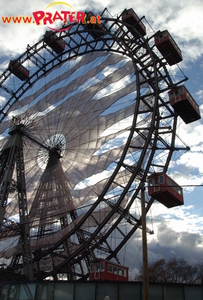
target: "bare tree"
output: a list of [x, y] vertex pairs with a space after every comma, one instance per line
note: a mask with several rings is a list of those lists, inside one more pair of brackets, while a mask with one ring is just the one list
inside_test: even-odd
[[[202, 284], [203, 284], [203, 264], [199, 264], [191, 265], [187, 263], [185, 259], [181, 258], [177, 258], [170, 259], [167, 261], [163, 258], [159, 260], [150, 264], [149, 265], [148, 271], [149, 275], [149, 281], [152, 282], [162, 282], [179, 283]], [[139, 271], [139, 273], [136, 277], [135, 280], [142, 281], [143, 276], [142, 273], [142, 266]]]

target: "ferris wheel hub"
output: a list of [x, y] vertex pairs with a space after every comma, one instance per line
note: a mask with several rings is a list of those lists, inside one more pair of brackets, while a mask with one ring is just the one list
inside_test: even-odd
[[11, 136], [12, 135], [16, 133], [17, 133], [17, 132], [22, 134], [24, 127], [24, 125], [22, 124], [18, 124], [20, 125], [15, 125], [10, 128], [8, 132]]

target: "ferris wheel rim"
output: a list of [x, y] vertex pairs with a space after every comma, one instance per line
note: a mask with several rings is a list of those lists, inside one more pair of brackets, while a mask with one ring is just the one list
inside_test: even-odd
[[[129, 136], [129, 141], [127, 142], [123, 151], [122, 157], [119, 161], [120, 164], [114, 172], [114, 176], [117, 174], [121, 166], [127, 151], [128, 150], [131, 139]], [[64, 239], [70, 236], [75, 233], [77, 229], [81, 226], [94, 209], [94, 206], [92, 206], [90, 213], [85, 216], [84, 217], [76, 226], [73, 231], [68, 234]], [[149, 130], [148, 138], [145, 144], [145, 150], [142, 150], [142, 158], [139, 159], [141, 165], [143, 158], [143, 157], [146, 151], [154, 129]], [[154, 92], [156, 100], [157, 106], [158, 104], [158, 99], [159, 95], [158, 88], [158, 81], [156, 77], [155, 80], [155, 85]], [[148, 49], [152, 58], [153, 60], [154, 58], [152, 51], [148, 46], [148, 41], [143, 37], [141, 37], [142, 41]], [[59, 60], [60, 54], [58, 57], [54, 57], [52, 61], [58, 61], [58, 63], [52, 67], [54, 68], [61, 64], [63, 62]], [[146, 170], [144, 176], [143, 174], [143, 179], [145, 182], [147, 175], [148, 171], [151, 164], [153, 155], [152, 155], [151, 159], [148, 164], [148, 170]], [[24, 83], [23, 82], [22, 89], [24, 88], [23, 93], [25, 92], [26, 88], [26, 84], [29, 84], [30, 87], [33, 83], [30, 80]], [[106, 193], [105, 189], [98, 198], [98, 203], [99, 203]], [[6, 111], [3, 112], [7, 105], [8, 107], [8, 102], [2, 110], [3, 116], [3, 119], [1, 119], [1, 123], [5, 117], [7, 113]], [[156, 105], [155, 108], [153, 112], [153, 123], [155, 122], [156, 114]], [[131, 135], [133, 134], [135, 129], [136, 123], [131, 128]], [[103, 223], [98, 226], [97, 230], [99, 233], [103, 225]], [[57, 249], [57, 243], [55, 246], [48, 251], [50, 254], [56, 247]], [[113, 180], [113, 176], [111, 176], [109, 180], [109, 185], [111, 184]], [[167, 168], [170, 160], [171, 159], [169, 159], [167, 164], [165, 164], [165, 172]], [[134, 71], [138, 73], [137, 74], [136, 78], [138, 79], [139, 69], [137, 68], [138, 69]], [[134, 179], [137, 174], [136, 173], [131, 177], [132, 179], [130, 180], [134, 180]], [[159, 122], [156, 121], [156, 126], [158, 131]], [[116, 23], [121, 22], [124, 26], [123, 22], [119, 21], [116, 18], [115, 21]], [[69, 259], [70, 260], [75, 257], [72, 254]], [[137, 190], [137, 194], [139, 193], [140, 187], [140, 185]], [[72, 32], [71, 34], [72, 36], [77, 33], [76, 32]], [[40, 43], [43, 43], [45, 39], [41, 39]], [[91, 244], [91, 240], [88, 240], [87, 244]], [[156, 69], [156, 64], [154, 61], [154, 69]], [[170, 149], [170, 155], [172, 154], [173, 150]], [[126, 46], [130, 54], [130, 48]], [[48, 72], [44, 67], [44, 73]], [[173, 131], [173, 137], [175, 134], [175, 128]], [[134, 113], [134, 114], [135, 119], [138, 115]], [[106, 185], [105, 187], [107, 191], [108, 190], [108, 186]], [[139, 105], [140, 98], [138, 102], [137, 100], [137, 105]], [[60, 240], [59, 244], [61, 244], [63, 240]], [[78, 249], [78, 253], [80, 253], [81, 249]], [[82, 54], [87, 54], [88, 52], [83, 51], [85, 52]], [[149, 205], [151, 206], [153, 200], [152, 200]], [[77, 56], [82, 55], [81, 53], [76, 55]], [[39, 75], [38, 79], [39, 81], [41, 77]], [[115, 209], [112, 213], [116, 212], [116, 207]], [[47, 255], [46, 251], [43, 256]], [[101, 51], [96, 49], [95, 49], [94, 51]], [[65, 60], [71, 59], [74, 58], [72, 57]], [[37, 75], [35, 74], [34, 73], [33, 78]], [[41, 69], [39, 69], [38, 72], [41, 72]], [[95, 203], [95, 208], [98, 204]], [[93, 40], [91, 44], [95, 43]], [[123, 42], [121, 41], [122, 46], [123, 46]], [[105, 50], [107, 51], [111, 51], [110, 48], [109, 50]], [[38, 43], [34, 45], [38, 45], [40, 44]], [[66, 52], [70, 51], [71, 50], [67, 50]], [[139, 81], [137, 83], [139, 86]], [[167, 74], [169, 77], [170, 78], [169, 74]], [[176, 124], [176, 121], [173, 123]], [[110, 215], [107, 216], [110, 218]], [[82, 247], [85, 248], [85, 245]], [[78, 28], [76, 31], [78, 32]], [[136, 66], [137, 62], [135, 62]], [[17, 90], [18, 94], [19, 90]], [[154, 148], [154, 152], [156, 151]], [[84, 32], [84, 30], [81, 31]], [[117, 37], [114, 38], [117, 39]], [[23, 56], [22, 54], [21, 57]]]

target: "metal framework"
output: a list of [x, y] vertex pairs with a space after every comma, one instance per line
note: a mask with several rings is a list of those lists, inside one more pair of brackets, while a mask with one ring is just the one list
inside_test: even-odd
[[[137, 91], [134, 108], [132, 125], [128, 129], [129, 133], [120, 158], [116, 162], [116, 166], [103, 187], [97, 198], [82, 216], [78, 216], [78, 210], [73, 206], [68, 215], [63, 214], [59, 216], [61, 230], [69, 226], [70, 229], [54, 244], [35, 250], [31, 247], [29, 221], [32, 216], [27, 207], [26, 182], [26, 172], [24, 162], [23, 150], [25, 146], [25, 139], [46, 150], [49, 157], [33, 202], [43, 202], [44, 198], [48, 199], [50, 191], [54, 188], [61, 197], [71, 201], [71, 196], [61, 164], [61, 160], [63, 156], [61, 146], [58, 142], [52, 147], [34, 137], [21, 122], [12, 126], [10, 132], [10, 137], [1, 150], [0, 183], [1, 190], [0, 195], [1, 199], [0, 218], [2, 227], [1, 234], [2, 240], [7, 236], [13, 237], [16, 233], [20, 234], [19, 245], [21, 245], [21, 252], [13, 255], [9, 266], [0, 272], [4, 278], [20, 278], [24, 276], [30, 280], [39, 280], [51, 276], [57, 281], [59, 274], [66, 274], [68, 279], [87, 278], [90, 261], [96, 257], [98, 252], [108, 260], [113, 259], [119, 262], [119, 253], [122, 248], [138, 229], [141, 229], [141, 216], [132, 212], [133, 203], [140, 202], [140, 195], [141, 187], [147, 179], [148, 174], [155, 169], [166, 172], [174, 151], [184, 151], [189, 150], [184, 146], [176, 146], [175, 142], [177, 118], [165, 97], [166, 92], [186, 79], [174, 83], [168, 71], [167, 62], [154, 50], [153, 36], [145, 38], [135, 29], [121, 21], [121, 17], [111, 18], [102, 16], [102, 21], [105, 29], [100, 38], [94, 38], [92, 32], [99, 32], [98, 28], [87, 29], [83, 24], [73, 24], [69, 30], [58, 33], [56, 38], [65, 40], [65, 51], [61, 54], [57, 54], [48, 46], [43, 38], [32, 46], [28, 46], [26, 51], [16, 60], [22, 64], [30, 65], [30, 75], [28, 80], [11, 86], [8, 83], [12, 74], [7, 68], [0, 78], [0, 89], [6, 101], [0, 111], [0, 127], [5, 125], [9, 112], [18, 102], [27, 90], [52, 70], [59, 68], [66, 62], [89, 53], [105, 52], [124, 56], [131, 60], [136, 78], [134, 85]], [[11, 190], [17, 191], [19, 209], [20, 223], [5, 218], [5, 210]], [[43, 220], [37, 224], [38, 232], [34, 239], [43, 238], [50, 234], [47, 223], [44, 225]], [[107, 212], [99, 221], [94, 214], [103, 206], [110, 208]], [[112, 247], [110, 240], [115, 232], [122, 238]], [[112, 202], [108, 192], [119, 188], [119, 194]], [[91, 219], [95, 225], [89, 230], [85, 229], [85, 223]], [[146, 213], [150, 208], [154, 199], [150, 199], [146, 204]], [[74, 251], [69, 251], [70, 247], [74, 245], [72, 237], [78, 241]], [[136, 154], [136, 163], [129, 163], [127, 158], [132, 157]], [[147, 119], [150, 115], [150, 120], [140, 125], [140, 119]], [[122, 183], [121, 176], [125, 172], [126, 181]], [[123, 231], [121, 224], [127, 225], [127, 231]], [[133, 36], [129, 29], [136, 31], [136, 35]], [[149, 87], [146, 93], [142, 91], [145, 86]], [[139, 139], [139, 143], [135, 143], [135, 137]], [[159, 159], [161, 152], [165, 157]], [[48, 267], [42, 268], [42, 262]], [[53, 204], [50, 213], [55, 209]], [[153, 232], [147, 228], [148, 234]], [[134, 36], [139, 36], [138, 40]]]

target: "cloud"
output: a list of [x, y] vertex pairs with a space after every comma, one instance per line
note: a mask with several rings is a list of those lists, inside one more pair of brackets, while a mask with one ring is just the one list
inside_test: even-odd
[[[197, 212], [194, 205], [185, 205], [168, 209], [160, 203], [156, 203], [152, 208], [152, 213], [151, 211], [152, 216], [150, 222], [152, 222], [155, 229], [154, 228], [155, 233], [158, 233], [158, 226], [164, 222], [166, 226], [171, 228], [173, 230], [171, 231], [179, 232], [188, 231], [186, 232], [193, 233], [202, 234], [203, 232], [203, 218], [201, 215], [200, 217], [200, 212]], [[150, 225], [149, 221], [148, 222]]]
[[[186, 185], [184, 184], [193, 185], [202, 184], [203, 179], [202, 181], [203, 165], [199, 162], [202, 160], [203, 150], [203, 125], [201, 120], [186, 125], [181, 119], [177, 131], [177, 135], [176, 142], [178, 146], [179, 141], [184, 141], [185, 145], [186, 145], [191, 149], [176, 159], [174, 155], [173, 160], [170, 165], [170, 173], [175, 180], [178, 180], [179, 185]], [[200, 107], [200, 111], [203, 109]]]
[[[176, 223], [174, 220], [174, 216], [165, 208], [159, 204], [163, 209], [159, 207], [160, 210], [165, 211], [165, 215], [156, 216], [153, 223], [154, 235], [147, 235], [148, 259], [149, 263], [155, 262], [157, 260], [163, 258], [167, 259], [174, 258], [184, 258], [188, 263], [193, 264], [200, 263], [202, 262], [203, 240], [203, 236], [199, 229], [202, 228], [203, 220], [202, 220], [198, 230], [191, 232], [194, 224], [190, 223], [198, 223], [197, 216], [198, 215], [188, 216], [193, 208], [189, 206], [187, 208], [179, 209]], [[138, 272], [142, 265], [142, 244], [141, 231], [139, 230], [134, 238], [122, 249], [121, 256], [121, 262], [129, 267], [131, 281]], [[183, 219], [181, 224], [178, 219]], [[185, 221], [187, 217], [188, 225]], [[189, 221], [191, 218], [193, 221]]]
[[[203, 99], [203, 89], [200, 89], [200, 90], [196, 92], [196, 94], [197, 98], [202, 99]], [[203, 104], [201, 107], [202, 111], [203, 109]]]
[[[188, 175], [191, 174], [193, 170], [194, 171], [198, 171], [199, 173], [203, 173], [203, 166], [200, 162], [202, 158], [202, 152], [192, 152], [194, 153], [187, 152], [185, 155], [181, 156], [181, 157], [177, 162], [178, 165], [184, 165], [182, 166], [187, 167], [187, 171], [191, 170], [189, 171], [191, 172], [186, 174]], [[184, 173], [186, 173], [185, 171]], [[182, 168], [183, 170], [183, 167]], [[194, 170], [195, 169], [197, 170]]]
[[[202, 30], [203, 10], [203, 4], [201, 0], [196, 0], [195, 3], [184, 0], [178, 2], [174, 0], [169, 2], [165, 0], [163, 1], [156, 0], [150, 1], [146, 1], [144, 6], [141, 0], [134, 1], [130, 0], [126, 3], [122, 1], [114, 1], [105, 0], [103, 1], [92, 1], [88, 4], [81, 1], [76, 1], [73, 3], [69, 1], [75, 10], [95, 10], [101, 13], [106, 6], [110, 13], [115, 16], [122, 12], [126, 8], [134, 8], [140, 17], [144, 15], [155, 31], [167, 29], [171, 32], [180, 44], [186, 60], [190, 59], [195, 60], [199, 58], [203, 53], [203, 34]], [[42, 26], [36, 26], [35, 24], [25, 25], [23, 24], [19, 25], [4, 25], [1, 19], [0, 28], [2, 33], [0, 34], [1, 50], [1, 57], [5, 54], [14, 56], [24, 51], [27, 45], [36, 42], [46, 29]], [[39, 10], [43, 10], [52, 2], [48, 0], [40, 1], [26, 1], [21, 0], [14, 3], [13, 1], [10, 2], [3, 0], [0, 5], [1, 16], [17, 16], [26, 15], [31, 16], [33, 11]], [[149, 32], [152, 32], [149, 26], [148, 25]]]
[[203, 225], [203, 217], [200, 217], [197, 213], [194, 206], [183, 206], [170, 209], [165, 208], [162, 204], [157, 204], [152, 210], [152, 216], [153, 223], [154, 235], [147, 235], [148, 242], [149, 258], [149, 262], [158, 259], [162, 256], [168, 259], [172, 257], [182, 257], [190, 263], [197, 263], [202, 261], [203, 239], [202, 231]]
[[153, 262], [154, 258], [159, 259], [160, 256], [164, 257], [167, 259], [174, 257], [179, 258], [177, 257], [183, 258], [187, 261], [192, 264], [202, 262], [203, 236], [199, 233], [192, 233], [185, 231], [177, 232], [167, 225], [167, 222], [161, 222], [157, 227], [157, 233], [155, 237], [152, 236], [148, 243], [149, 255], [149, 261]]
[[[199, 162], [202, 160], [203, 150], [203, 125], [200, 120], [193, 123], [187, 125], [183, 124], [181, 124], [181, 125], [177, 131], [178, 132], [178, 136], [190, 147], [190, 151], [189, 151], [176, 160], [173, 164], [174, 171], [177, 168], [179, 173], [182, 173], [182, 180], [185, 176], [186, 181], [187, 179], [188, 184], [191, 184], [191, 182], [198, 184], [198, 183], [202, 183], [202, 179], [195, 175], [195, 171], [197, 175], [197, 172], [201, 174], [203, 173], [203, 165]], [[176, 178], [179, 176], [177, 172], [176, 174]]]

